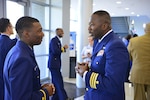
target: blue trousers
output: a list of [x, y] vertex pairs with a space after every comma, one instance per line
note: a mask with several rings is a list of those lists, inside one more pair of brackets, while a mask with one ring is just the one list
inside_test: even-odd
[[52, 77], [52, 82], [54, 85], [56, 90], [54, 96], [53, 94], [52, 100], [66, 100], [68, 97], [66, 92], [64, 88], [64, 85], [62, 75], [60, 71], [60, 69], [50, 69]]

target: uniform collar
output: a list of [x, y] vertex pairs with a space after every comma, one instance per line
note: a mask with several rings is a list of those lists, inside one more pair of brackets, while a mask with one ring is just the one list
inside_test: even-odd
[[108, 31], [102, 38], [98, 40], [99, 43], [110, 33], [113, 31], [112, 29]]
[[4, 35], [9, 37], [9, 35], [5, 33], [1, 33], [1, 35]]
[[61, 42], [61, 38], [57, 35], [56, 36]]

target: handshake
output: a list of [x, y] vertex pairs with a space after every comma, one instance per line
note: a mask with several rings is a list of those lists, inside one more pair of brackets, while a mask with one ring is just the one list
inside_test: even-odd
[[51, 96], [55, 93], [55, 88], [53, 84], [47, 83], [45, 85], [44, 83], [41, 87], [42, 89], [46, 89], [48, 92], [50, 97]]

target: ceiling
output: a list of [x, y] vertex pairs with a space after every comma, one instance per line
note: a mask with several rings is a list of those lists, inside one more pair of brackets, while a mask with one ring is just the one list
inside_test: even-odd
[[[105, 10], [109, 12], [111, 16], [148, 16], [150, 19], [150, 0], [93, 0], [93, 11], [100, 10]], [[80, 0], [71, 0], [71, 7], [75, 8], [76, 10], [78, 2]], [[115, 3], [118, 1], [122, 1], [121, 2], [120, 4]]]
[[[150, 19], [150, 0], [93, 0], [93, 11], [100, 10], [100, 9], [107, 10], [109, 12], [111, 16], [149, 16]], [[116, 2], [122, 2], [118, 4]]]

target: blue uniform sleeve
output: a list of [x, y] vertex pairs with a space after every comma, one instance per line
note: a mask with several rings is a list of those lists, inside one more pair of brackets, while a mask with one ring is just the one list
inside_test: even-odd
[[[93, 63], [98, 64], [98, 63], [103, 63], [102, 66], [100, 65], [95, 67], [102, 67], [104, 66], [104, 73], [100, 73], [102, 72], [98, 70], [94, 71], [93, 70], [91, 66], [91, 70], [88, 72], [87, 73], [85, 79], [87, 89], [88, 88], [98, 89], [110, 92], [111, 93], [113, 93], [119, 89], [124, 86], [124, 83], [128, 69], [129, 63], [129, 55], [127, 50], [125, 46], [120, 42], [116, 43], [112, 43], [111, 45], [107, 46], [105, 51], [104, 54], [105, 57], [100, 59], [96, 55], [95, 59], [98, 59], [92, 62]], [[105, 60], [102, 60], [103, 59]], [[104, 62], [101, 62], [102, 61]]]
[[48, 92], [46, 90], [42, 89], [40, 89], [40, 85], [37, 81], [36, 78], [37, 78], [34, 72], [34, 67], [32, 66], [37, 64], [33, 64], [35, 63], [30, 60], [32, 59], [22, 58], [24, 57], [17, 59], [18, 60], [13, 63], [13, 64], [11, 63], [9, 72], [10, 76], [9, 74], [10, 84], [10, 88], [11, 92], [12, 100], [49, 100]]

